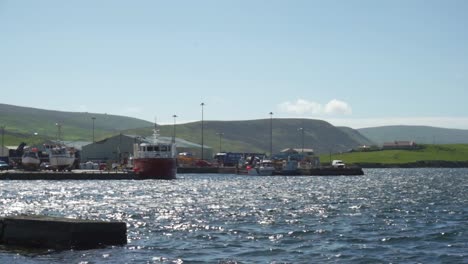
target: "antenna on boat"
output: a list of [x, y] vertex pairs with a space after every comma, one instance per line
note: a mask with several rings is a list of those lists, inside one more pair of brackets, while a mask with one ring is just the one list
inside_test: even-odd
[[62, 125], [61, 124], [57, 122], [56, 125], [58, 130], [57, 133], [57, 142], [60, 143], [61, 139], [61, 129]]
[[158, 141], [159, 135], [159, 129], [157, 129], [157, 117], [155, 117], [153, 132], [153, 141], [156, 143]]

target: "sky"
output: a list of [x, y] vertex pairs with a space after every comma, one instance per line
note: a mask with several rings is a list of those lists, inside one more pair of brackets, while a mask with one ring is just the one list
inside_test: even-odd
[[246, 120], [270, 118], [304, 118], [325, 120], [335, 125], [356, 128], [390, 125], [427, 125], [441, 127], [468, 129], [468, 0], [380, 0], [303, 0], [270, 0], [124, 1], [0, 0], [0, 103], [63, 111], [101, 113], [129, 116], [165, 124], [190, 122], [203, 120]]

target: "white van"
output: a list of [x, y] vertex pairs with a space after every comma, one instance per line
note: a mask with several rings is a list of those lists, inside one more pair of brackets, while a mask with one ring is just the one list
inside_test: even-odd
[[333, 160], [332, 163], [332, 167], [337, 168], [345, 168], [346, 165], [345, 164], [342, 160]]

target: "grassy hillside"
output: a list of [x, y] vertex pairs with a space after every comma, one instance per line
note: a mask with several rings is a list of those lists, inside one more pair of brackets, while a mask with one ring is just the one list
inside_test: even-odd
[[[153, 123], [133, 118], [103, 114], [66, 112], [45, 110], [0, 104], [0, 125], [6, 125], [5, 145], [17, 145], [23, 141], [29, 144], [33, 144], [45, 139], [55, 139], [57, 134], [57, 122], [61, 123], [63, 139], [70, 141], [92, 141], [92, 117], [96, 117], [95, 124], [95, 139], [97, 140], [120, 133], [146, 136], [152, 133]], [[304, 148], [312, 148], [317, 153], [322, 153], [346, 151], [361, 145], [362, 136], [357, 132], [351, 129], [339, 129], [324, 121], [308, 119], [273, 119], [273, 151], [277, 152], [286, 148], [302, 148], [302, 134], [299, 128], [304, 128]], [[270, 153], [270, 119], [262, 119], [260, 120], [236, 121], [204, 121], [204, 144], [213, 148], [214, 153], [220, 150], [220, 138], [218, 133], [223, 133], [221, 139], [222, 151], [241, 152], [255, 152]], [[201, 144], [201, 121], [183, 124], [176, 124], [176, 134], [178, 138]], [[173, 125], [165, 125], [159, 127], [162, 136], [173, 136]]]
[[[304, 128], [304, 148], [312, 148], [318, 153], [325, 153], [331, 152], [347, 151], [360, 145], [360, 143], [341, 130], [324, 121], [307, 119], [273, 119], [273, 151], [277, 152], [283, 149], [291, 147], [296, 148], [301, 148], [302, 144], [302, 134], [299, 128]], [[269, 153], [270, 145], [270, 119], [262, 119], [260, 120], [238, 121], [204, 121], [204, 141], [205, 145], [212, 147], [215, 151], [219, 151], [219, 135], [216, 133], [223, 133], [222, 138], [222, 151], [259, 152]], [[201, 122], [194, 122], [192, 123], [176, 125], [176, 136], [199, 144], [201, 143]], [[151, 127], [147, 128], [130, 130], [123, 132], [125, 133], [143, 135], [151, 135]], [[166, 136], [172, 136], [173, 130], [173, 125], [160, 126], [161, 135]]]
[[[422, 161], [468, 161], [468, 144], [448, 144], [444, 145], [423, 145], [422, 149], [414, 150], [386, 150], [366, 152], [355, 152], [340, 154], [332, 154], [331, 159], [340, 159], [345, 161], [345, 163], [371, 163], [394, 164], [412, 163]], [[323, 155], [320, 157], [322, 162], [328, 162], [330, 159], [330, 155]]]
[[382, 127], [367, 128], [357, 129], [361, 134], [370, 140], [380, 145], [384, 142], [389, 142], [397, 140], [403, 140], [414, 141], [420, 144], [468, 144], [468, 130], [454, 129], [441, 128], [426, 126], [384, 126]]
[[[15, 106], [4, 104], [0, 104], [0, 125], [6, 127], [6, 132], [5, 141], [10, 144], [14, 144], [24, 138], [34, 142], [38, 138], [56, 138], [57, 134], [57, 128], [56, 123], [62, 123], [62, 134], [65, 140], [75, 140], [92, 141], [92, 125], [93, 127], [92, 117], [96, 117], [95, 124], [95, 138], [99, 139], [126, 129], [150, 126], [150, 122], [134, 118], [103, 114], [90, 113], [68, 112], [55, 111], [24, 107]], [[39, 136], [33, 136], [35, 132]]]
[[375, 143], [366, 137], [356, 130], [348, 127], [336, 127], [338, 128], [350, 136], [351, 138], [360, 143], [360, 145], [364, 145], [369, 146], [377, 144]]

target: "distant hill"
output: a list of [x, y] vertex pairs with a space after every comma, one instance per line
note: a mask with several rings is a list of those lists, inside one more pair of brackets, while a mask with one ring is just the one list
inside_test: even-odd
[[359, 142], [359, 144], [363, 146], [365, 145], [367, 146], [374, 145], [375, 143], [366, 137], [364, 136], [358, 131], [354, 129], [347, 127], [337, 127], [347, 134], [353, 139], [358, 142]]
[[65, 139], [70, 140], [79, 140], [92, 141], [92, 125], [93, 127], [92, 117], [96, 117], [95, 124], [95, 138], [98, 139], [108, 135], [118, 133], [118, 131], [134, 128], [152, 126], [151, 122], [129, 117], [103, 114], [76, 112], [69, 112], [46, 110], [34, 108], [16, 106], [5, 104], [0, 104], [0, 125], [6, 127], [5, 131], [9, 139], [21, 135], [28, 137], [34, 141], [32, 134], [37, 133], [39, 137], [56, 138], [57, 132], [57, 128], [56, 123], [62, 123], [62, 134]]
[[[128, 117], [103, 114], [54, 111], [0, 104], [0, 125], [6, 125], [6, 133], [5, 138], [6, 144], [16, 145], [20, 142], [35, 143], [45, 138], [55, 139], [57, 132], [56, 122], [61, 123], [63, 139], [69, 141], [92, 141], [92, 117], [96, 117], [95, 124], [95, 139], [99, 140], [119, 133], [146, 136], [152, 133], [153, 124], [147, 121]], [[304, 148], [313, 148], [316, 153], [344, 152], [363, 144], [367, 140], [358, 132], [350, 128], [338, 128], [324, 121], [308, 119], [273, 119], [273, 151], [277, 152], [286, 148], [302, 148], [302, 134], [299, 128], [304, 128]], [[241, 152], [254, 152], [269, 153], [270, 147], [270, 119], [263, 119], [259, 120], [237, 121], [204, 121], [204, 144], [212, 148], [214, 153], [220, 151], [220, 142], [222, 151]], [[201, 122], [188, 123], [176, 125], [176, 137], [201, 144]], [[174, 125], [161, 125], [159, 128], [162, 136], [173, 136]], [[38, 136], [32, 135], [38, 132]]]
[[[355, 138], [363, 138], [358, 132], [354, 132], [349, 127], [346, 132], [324, 121], [308, 119], [272, 119], [273, 135], [273, 152], [277, 152], [283, 149], [292, 147], [301, 149], [302, 145], [302, 134], [299, 128], [304, 128], [304, 148], [313, 148], [316, 153], [342, 152], [355, 148], [362, 143]], [[205, 145], [212, 147], [215, 152], [219, 151], [220, 136], [216, 133], [223, 133], [221, 136], [221, 150], [235, 152], [254, 152], [269, 153], [270, 145], [270, 119], [262, 119], [258, 120], [238, 121], [204, 121], [204, 141]], [[176, 125], [176, 136], [199, 144], [201, 143], [201, 122], [194, 122], [192, 123], [182, 124]], [[143, 135], [151, 135], [151, 128], [141, 128], [143, 129], [128, 130], [123, 133]], [[165, 126], [160, 126], [161, 135], [166, 136], [172, 136], [173, 130], [173, 125], [167, 125]]]
[[370, 140], [378, 144], [383, 144], [383, 142], [389, 142], [397, 140], [407, 140], [422, 144], [464, 144], [468, 143], [468, 130], [442, 128], [426, 126], [383, 126], [381, 127], [364, 128], [356, 130], [359, 132]]

